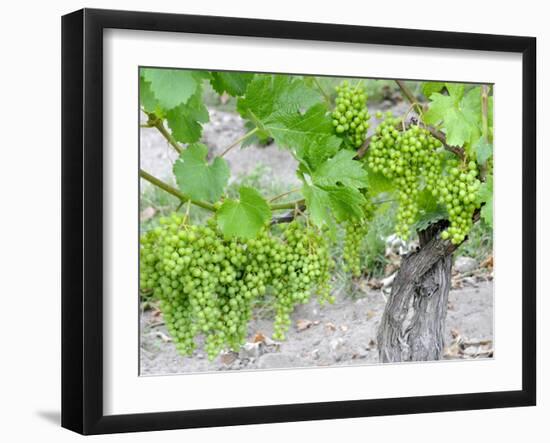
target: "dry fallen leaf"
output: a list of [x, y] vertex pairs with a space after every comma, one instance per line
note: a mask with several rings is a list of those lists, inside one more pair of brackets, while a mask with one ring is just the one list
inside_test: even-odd
[[140, 221], [143, 222], [144, 222], [153, 218], [156, 213], [156, 209], [152, 207], [146, 207], [140, 214]]
[[257, 342], [261, 342], [265, 343], [266, 337], [263, 333], [259, 332], [257, 332], [254, 337], [252, 341], [252, 342], [257, 343]]
[[155, 335], [156, 337], [161, 339], [164, 343], [172, 342], [172, 341], [171, 337], [170, 337], [161, 331], [157, 330], [155, 333]]
[[347, 332], [349, 329], [350, 328], [346, 325], [341, 325], [340, 328], [342, 332]]
[[481, 262], [480, 266], [481, 268], [485, 268], [492, 269], [493, 267], [493, 255], [492, 255], [488, 257], [483, 261]]
[[328, 330], [333, 332], [336, 331], [337, 328], [336, 327], [333, 323], [329, 322], [325, 323], [325, 328]]
[[230, 365], [237, 359], [238, 355], [236, 352], [229, 351], [231, 352], [227, 352], [220, 355], [220, 361], [225, 365]]
[[313, 325], [313, 322], [307, 319], [298, 319], [296, 322], [296, 328], [298, 332], [301, 332], [309, 328]]
[[368, 310], [370, 311], [367, 311], [367, 320], [369, 320], [373, 318], [376, 314], [376, 312], [372, 310]]

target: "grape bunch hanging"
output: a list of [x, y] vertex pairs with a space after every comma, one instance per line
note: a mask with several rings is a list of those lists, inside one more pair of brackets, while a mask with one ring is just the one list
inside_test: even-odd
[[330, 272], [333, 265], [324, 236], [297, 220], [281, 227], [281, 235], [272, 234], [266, 229], [252, 240], [225, 239], [219, 231], [213, 218], [205, 225], [191, 225], [186, 222], [185, 216], [175, 213], [169, 217], [161, 219], [159, 226], [143, 235], [141, 239], [140, 286], [142, 290], [153, 290], [160, 303], [167, 327], [180, 353], [190, 356], [197, 346], [196, 337], [201, 334], [205, 337], [205, 350], [211, 360], [225, 348], [236, 350], [245, 342], [254, 302], [271, 290], [273, 294], [276, 313], [273, 338], [283, 340], [290, 323], [290, 314], [296, 305], [308, 302], [315, 291], [321, 303], [334, 301], [330, 293]]
[[441, 142], [433, 137], [428, 130], [418, 125], [413, 125], [405, 130], [400, 119], [387, 115], [386, 119], [378, 126], [370, 144], [368, 164], [372, 171], [380, 173], [395, 183], [399, 205], [397, 216], [396, 234], [403, 239], [408, 239], [419, 214], [419, 204], [418, 199], [421, 191], [426, 190], [445, 208], [449, 216], [450, 227], [442, 233], [442, 239], [449, 239], [456, 246], [463, 241], [473, 225], [472, 220], [473, 213], [479, 206], [476, 195], [480, 185], [476, 163], [471, 161], [446, 158]]
[[337, 134], [345, 138], [350, 147], [357, 149], [365, 142], [368, 129], [370, 116], [366, 104], [367, 97], [363, 88], [359, 83], [352, 88], [346, 79], [340, 85], [335, 88], [337, 92], [336, 106], [331, 115], [333, 125]]

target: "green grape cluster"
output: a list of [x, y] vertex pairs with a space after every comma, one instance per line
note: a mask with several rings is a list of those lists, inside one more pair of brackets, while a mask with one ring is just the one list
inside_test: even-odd
[[438, 184], [438, 179], [441, 175], [441, 156], [437, 151], [441, 146], [441, 142], [433, 137], [427, 130], [415, 124], [402, 133], [398, 129], [399, 120], [388, 114], [386, 119], [378, 126], [369, 148], [369, 167], [375, 172], [380, 172], [386, 177], [393, 180], [397, 187], [399, 206], [397, 217], [396, 235], [404, 239], [409, 238], [412, 226], [415, 222], [419, 212], [418, 197], [419, 193], [424, 186], [431, 192]]
[[453, 244], [458, 245], [463, 241], [473, 226], [473, 213], [479, 206], [477, 196], [481, 183], [477, 177], [478, 171], [476, 163], [472, 160], [466, 165], [461, 164], [458, 160], [453, 160], [449, 162], [448, 168], [449, 174], [438, 177], [437, 186], [432, 187], [432, 194], [437, 197], [439, 202], [446, 207], [449, 217], [450, 227], [441, 233], [442, 239], [449, 239]]
[[397, 187], [399, 205], [396, 230], [397, 235], [404, 239], [408, 238], [419, 211], [418, 197], [420, 192], [425, 189], [446, 209], [449, 217], [450, 227], [442, 233], [442, 237], [457, 245], [463, 241], [473, 225], [472, 218], [474, 212], [479, 206], [477, 196], [481, 183], [477, 177], [478, 171], [476, 163], [467, 159], [462, 161], [456, 158], [445, 161], [444, 151], [441, 142], [433, 137], [425, 128], [415, 125], [403, 132], [399, 131], [399, 120], [388, 114], [386, 119], [378, 126], [369, 148], [369, 167], [375, 172], [380, 172], [386, 177], [393, 180]]
[[367, 97], [363, 88], [359, 83], [353, 87], [350, 86], [348, 81], [346, 80], [334, 89], [337, 91], [336, 106], [331, 115], [333, 125], [337, 134], [342, 136], [346, 136], [353, 148], [358, 148], [364, 143], [369, 126], [369, 122], [370, 117], [366, 103]]
[[283, 340], [290, 324], [290, 315], [297, 304], [308, 303], [313, 288], [317, 289], [319, 301], [322, 305], [326, 302], [333, 303], [334, 299], [330, 293], [330, 272], [334, 264], [330, 256], [327, 242], [324, 236], [320, 236], [315, 230], [307, 228], [295, 221], [283, 227], [283, 242], [279, 243], [271, 257], [271, 265], [274, 278], [271, 283], [276, 292], [274, 334], [274, 339]]
[[365, 195], [366, 201], [364, 208], [364, 216], [360, 219], [351, 219], [346, 222], [344, 226], [344, 240], [343, 251], [344, 271], [349, 272], [355, 277], [359, 277], [362, 273], [361, 264], [361, 252], [363, 248], [364, 239], [368, 233], [369, 227], [369, 223], [373, 216], [374, 212], [374, 207], [369, 195]]
[[329, 281], [332, 263], [324, 237], [318, 234], [315, 230], [295, 221], [286, 226], [280, 236], [271, 234], [266, 228], [251, 240], [226, 239], [217, 228], [214, 219], [209, 220], [206, 225], [189, 225], [184, 216], [174, 213], [170, 217], [161, 219], [159, 226], [144, 234], [141, 239], [140, 262], [140, 286], [142, 290], [153, 290], [160, 303], [166, 325], [180, 353], [190, 355], [196, 348], [196, 337], [202, 334], [205, 338], [205, 349], [210, 359], [214, 358], [225, 348], [238, 349], [246, 339], [254, 301], [265, 296], [270, 286], [275, 289], [276, 305], [275, 332], [276, 338], [284, 338], [284, 333], [290, 325], [289, 316], [295, 305], [309, 300], [312, 292], [317, 291], [320, 301], [331, 300]]

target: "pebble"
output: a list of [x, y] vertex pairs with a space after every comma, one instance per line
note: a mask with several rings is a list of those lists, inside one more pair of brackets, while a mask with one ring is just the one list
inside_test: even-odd
[[464, 256], [460, 256], [455, 259], [454, 268], [457, 272], [462, 273], [466, 273], [474, 271], [479, 266], [476, 260], [472, 258]]
[[345, 343], [345, 340], [342, 338], [337, 338], [330, 341], [330, 348], [332, 352], [336, 352], [342, 349]]

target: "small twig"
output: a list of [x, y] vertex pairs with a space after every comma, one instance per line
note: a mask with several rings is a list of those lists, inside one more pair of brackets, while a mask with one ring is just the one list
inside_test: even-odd
[[170, 133], [167, 131], [162, 120], [157, 120], [156, 124], [154, 126], [168, 142], [177, 152], [180, 155], [183, 150], [183, 149]]
[[400, 80], [396, 80], [396, 82], [403, 93], [406, 97], [408, 101], [412, 104], [416, 106], [419, 115], [423, 114], [422, 113], [422, 109], [421, 106], [417, 102], [415, 97], [411, 90], [407, 87], [404, 81]]
[[139, 125], [142, 127], [152, 128], [156, 128], [160, 133], [175, 150], [180, 154], [184, 150], [181, 146], [169, 132], [165, 129], [163, 120], [158, 118], [155, 114], [148, 112], [141, 108], [142, 112], [144, 112], [148, 118], [148, 122], [145, 125], [147, 126]]
[[223, 157], [232, 149], [240, 144], [245, 140], [254, 134], [258, 131], [257, 127], [248, 132], [225, 148], [223, 152], [219, 155], [219, 157]]
[[159, 179], [153, 176], [140, 168], [139, 173], [140, 177], [148, 181], [161, 189], [174, 196], [182, 201], [186, 202], [188, 201], [195, 205], [203, 208], [210, 211], [215, 212], [215, 208], [212, 204], [198, 200], [193, 199], [187, 195], [176, 189]]
[[298, 200], [285, 203], [274, 204], [270, 205], [271, 210], [276, 210], [293, 209], [296, 207], [301, 207], [305, 205], [305, 199], [300, 199]]
[[298, 192], [302, 189], [300, 188], [297, 188], [290, 190], [287, 192], [285, 192], [274, 197], [269, 200], [270, 203], [274, 201], [278, 200], [284, 197], [293, 193]]
[[[296, 218], [295, 210], [292, 210], [285, 214], [277, 217], [274, 217], [271, 221], [271, 225], [283, 223], [288, 223], [292, 221]], [[300, 205], [299, 208], [301, 211], [305, 210], [305, 203], [304, 205]]]
[[[465, 157], [465, 153], [463, 148], [455, 146], [449, 146], [447, 143], [445, 134], [441, 131], [437, 129], [419, 122], [419, 125], [423, 127], [429, 131], [431, 135], [442, 143], [445, 149], [459, 156], [463, 161]], [[416, 107], [419, 115], [422, 115], [422, 110], [421, 105], [417, 103], [414, 95], [402, 80], [395, 80], [404, 95], [413, 106], [416, 102]]]

